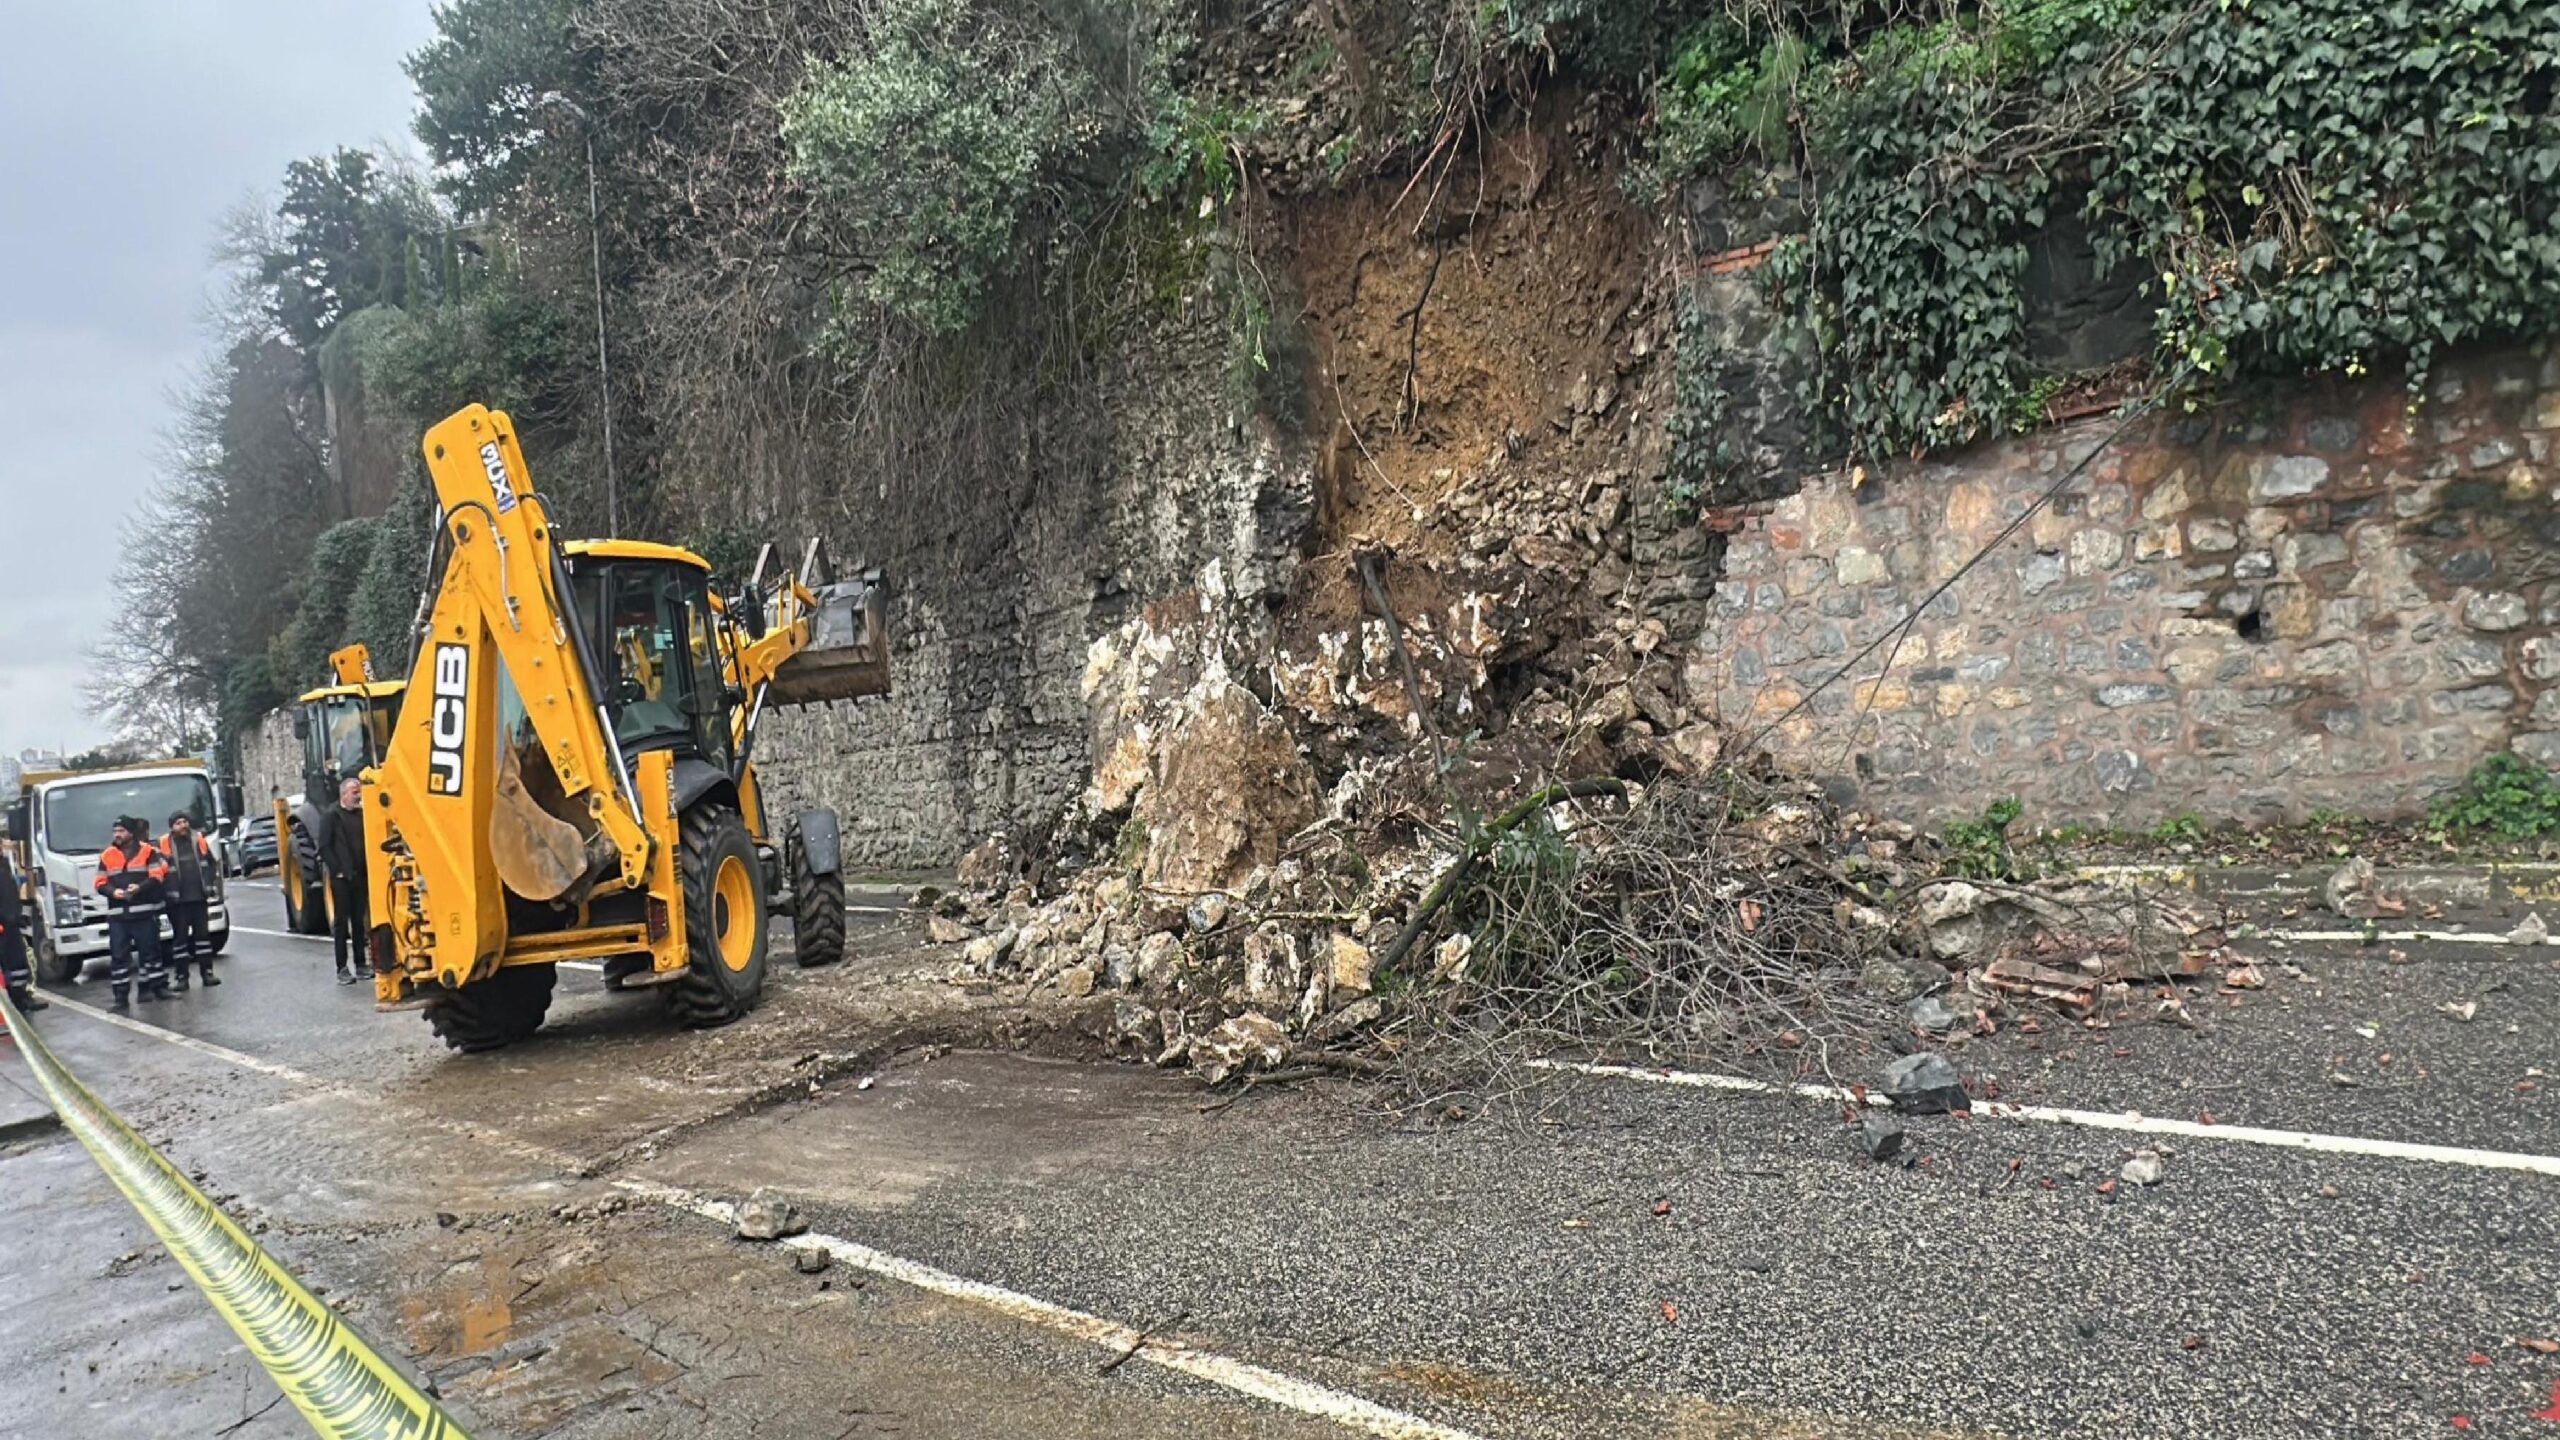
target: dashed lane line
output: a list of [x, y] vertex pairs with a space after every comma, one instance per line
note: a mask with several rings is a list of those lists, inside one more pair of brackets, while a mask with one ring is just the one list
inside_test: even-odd
[[[1480, 1435], [1374, 1402], [1362, 1396], [1148, 1332], [1024, 1293], [965, 1277], [836, 1236], [814, 1232], [791, 1238], [785, 1245], [820, 1249], [839, 1263], [999, 1314], [1274, 1406], [1385, 1440], [1484, 1440]], [[264, 1074], [326, 1090], [341, 1088], [306, 1073], [58, 996], [54, 1001], [80, 1014]], [[627, 1194], [728, 1227], [736, 1225], [734, 1205], [677, 1187], [637, 1178], [611, 1182]], [[430, 1120], [437, 1126], [577, 1174], [575, 1159], [497, 1132]]]
[[[2560, 1157], [2237, 1125], [2210, 1124], [2148, 1116], [2135, 1112], [2110, 1112], [1981, 1101], [1971, 1113], [1977, 1118], [2005, 1119], [2325, 1153], [2344, 1154], [2560, 1177]], [[1816, 1084], [1785, 1085], [1735, 1076], [1552, 1060], [1532, 1060], [1532, 1068], [1672, 1086], [1850, 1102], [1858, 1098], [1846, 1087]]]

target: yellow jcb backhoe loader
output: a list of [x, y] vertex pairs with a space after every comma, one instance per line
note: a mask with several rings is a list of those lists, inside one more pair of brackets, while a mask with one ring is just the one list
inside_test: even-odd
[[274, 800], [280, 888], [284, 897], [287, 929], [296, 934], [327, 935], [331, 929], [330, 900], [318, 857], [319, 826], [326, 811], [337, 804], [341, 781], [377, 764], [387, 748], [404, 686], [399, 680], [375, 680], [367, 647], [357, 643], [330, 654], [334, 682], [299, 695], [292, 719], [293, 733], [302, 748], [301, 793]]
[[701, 1027], [732, 1021], [757, 1003], [765, 978], [769, 912], [793, 912], [798, 962], [823, 965], [842, 955], [844, 913], [838, 825], [831, 810], [804, 810], [777, 846], [750, 757], [763, 707], [886, 693], [889, 663], [877, 577], [822, 581], [822, 550], [812, 544], [799, 574], [765, 580], [771, 548], [743, 589], [721, 596], [703, 559], [678, 547], [628, 540], [565, 541], [530, 482], [509, 418], [475, 405], [432, 427], [423, 444], [439, 507], [439, 531], [404, 705], [382, 763], [364, 776], [372, 955], [382, 1008], [419, 1008], [448, 1046], [477, 1051], [519, 1040], [541, 1025], [561, 960], [600, 960], [609, 990], [656, 989], [679, 1021]]

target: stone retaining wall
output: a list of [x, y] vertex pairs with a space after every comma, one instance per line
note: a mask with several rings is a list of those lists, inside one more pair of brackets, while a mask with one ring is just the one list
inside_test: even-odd
[[2494, 750], [2560, 765], [2560, 525], [2552, 444], [2560, 425], [2560, 359], [2508, 353], [2443, 366], [2420, 405], [2398, 384], [2293, 385], [2140, 424], [2043, 513], [1927, 609], [1910, 629], [1818, 695], [1815, 686], [1960, 567], [2113, 428], [2098, 417], [1910, 468], [1816, 476], [1790, 497], [1711, 514], [1728, 535], [1722, 583], [1689, 667], [1692, 696], [1714, 695], [1729, 726], [1749, 733], [1813, 697], [1769, 737], [1781, 754], [1822, 774], [1842, 797], [1902, 815], [1954, 816], [2016, 794], [2037, 823], [2147, 824], [2168, 817], [2291, 819], [2321, 808], [2376, 815], [2413, 811]]
[[892, 591], [893, 695], [772, 713], [762, 723], [756, 755], [772, 815], [819, 803], [838, 810], [850, 863], [880, 867], [943, 866], [998, 830], [1038, 830], [1088, 785], [1096, 755], [1083, 687], [1090, 642], [1142, 607], [1207, 587], [1229, 596], [1276, 596], [1287, 587], [1312, 511], [1312, 469], [1261, 422], [1241, 420], [1227, 385], [1226, 332], [1214, 323], [1169, 324], [1123, 341], [1106, 454], [1096, 473], [1051, 476], [993, 533], [961, 533], [903, 555], [878, 555], [857, 534], [836, 537], [837, 551], [882, 561]]

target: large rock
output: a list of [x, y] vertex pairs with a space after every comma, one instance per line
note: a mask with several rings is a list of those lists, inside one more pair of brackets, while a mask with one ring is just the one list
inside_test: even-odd
[[807, 1222], [781, 1194], [770, 1187], [759, 1187], [737, 1209], [735, 1231], [739, 1238], [755, 1241], [770, 1241], [806, 1232]]
[[1921, 1053], [1899, 1058], [1884, 1070], [1885, 1092], [1900, 1113], [1931, 1114], [1971, 1110], [1971, 1104], [1955, 1066], [1944, 1057], [1934, 1053]]
[[1204, 1082], [1215, 1086], [1234, 1075], [1257, 1069], [1267, 1069], [1279, 1065], [1291, 1051], [1290, 1035], [1278, 1022], [1255, 1010], [1231, 1018], [1190, 1044], [1190, 1060]]
[[1368, 994], [1372, 986], [1373, 958], [1368, 948], [1350, 935], [1337, 933], [1332, 938], [1329, 971], [1330, 988], [1338, 1003], [1347, 999]]
[[1959, 881], [1932, 886], [1917, 905], [1916, 917], [1933, 955], [1962, 964], [1981, 958], [1996, 938], [1981, 914], [1988, 898], [1983, 891], [1972, 885]]
[[2330, 875], [2324, 885], [2324, 898], [2328, 908], [2339, 915], [2360, 918], [2371, 914], [2370, 895], [2378, 879], [2377, 866], [2370, 860], [2361, 856], [2351, 858]]
[[1171, 933], [1160, 932], [1147, 936], [1137, 949], [1136, 976], [1139, 985], [1150, 991], [1159, 992], [1171, 989], [1179, 978], [1182, 970], [1183, 948], [1179, 940]]
[[1249, 1004], [1266, 1009], [1279, 1009], [1293, 1002], [1303, 988], [1305, 977], [1296, 939], [1275, 922], [1265, 922], [1247, 936], [1243, 946], [1242, 998]]
[[991, 975], [1014, 949], [1019, 933], [1014, 927], [1007, 927], [993, 934], [983, 935], [968, 942], [964, 949], [964, 959], [971, 968], [981, 974]]
[[1154, 751], [1151, 782], [1138, 798], [1138, 817], [1147, 825], [1144, 876], [1149, 885], [1178, 893], [1237, 889], [1255, 866], [1276, 863], [1283, 841], [1317, 817], [1318, 783], [1290, 731], [1249, 692], [1218, 674], [1203, 680], [1184, 700], [1182, 723], [1166, 726]]

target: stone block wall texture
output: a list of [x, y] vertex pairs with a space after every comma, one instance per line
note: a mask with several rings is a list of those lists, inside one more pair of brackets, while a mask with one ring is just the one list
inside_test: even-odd
[[1277, 595], [1287, 584], [1312, 512], [1312, 471], [1305, 459], [1239, 411], [1227, 388], [1226, 333], [1214, 323], [1136, 333], [1123, 342], [1106, 452], [1091, 473], [1056, 476], [998, 524], [998, 533], [958, 535], [896, 555], [867, 550], [860, 534], [834, 537], [837, 551], [882, 563], [892, 590], [893, 695], [773, 712], [764, 717], [755, 752], [769, 813], [778, 823], [803, 806], [823, 803], [839, 812], [849, 864], [893, 869], [945, 865], [999, 829], [1034, 830], [1048, 823], [1087, 786], [1095, 757], [1082, 685], [1090, 642], [1144, 605], [1178, 596], [1211, 579], [1232, 595]]
[[296, 794], [301, 788], [301, 745], [292, 734], [290, 708], [268, 713], [257, 727], [240, 736], [237, 774], [242, 786], [243, 801], [250, 815], [269, 813], [275, 798]]
[[1812, 696], [1767, 738], [1780, 755], [1821, 775], [1842, 799], [1905, 817], [1973, 814], [2004, 794], [2022, 798], [2035, 822], [2143, 825], [2180, 815], [2243, 820], [2297, 819], [2319, 808], [2371, 815], [2414, 812], [2494, 751], [2560, 762], [2560, 355], [2505, 353], [2443, 364], [2418, 405], [2400, 384], [2293, 384], [2138, 423], [2055, 500], [1887, 644], [1817, 695], [1814, 687], [1966, 563], [2114, 427], [2094, 418], [1915, 466], [1810, 477], [1795, 494], [1710, 515], [1728, 534], [1722, 579], [1689, 665], [1691, 694], [1713, 696], [1727, 725], [1749, 735]]

